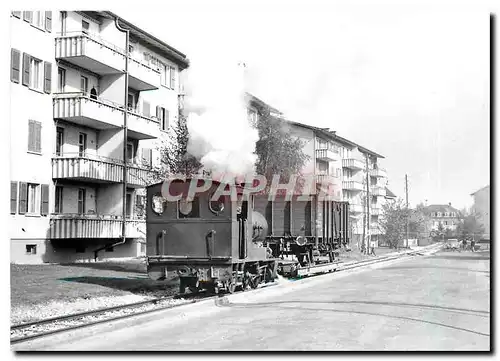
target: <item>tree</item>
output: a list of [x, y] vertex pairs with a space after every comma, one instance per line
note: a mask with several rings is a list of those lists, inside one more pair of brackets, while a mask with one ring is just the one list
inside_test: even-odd
[[431, 219], [426, 211], [426, 208], [424, 204], [420, 203], [414, 209], [410, 210], [409, 231], [412, 236], [416, 236], [418, 238], [429, 237], [431, 230]]
[[405, 238], [406, 234], [406, 225], [408, 214], [409, 213], [406, 208], [406, 205], [400, 197], [396, 200], [382, 205], [382, 216], [379, 225], [385, 234], [386, 242], [389, 244], [390, 248], [398, 248], [401, 240]]
[[197, 158], [188, 153], [187, 148], [189, 139], [189, 135], [186, 117], [180, 112], [177, 124], [170, 127], [168, 137], [167, 139], [163, 139], [161, 144], [158, 148], [160, 155], [160, 165], [153, 169], [153, 176], [156, 181], [162, 180], [168, 177], [169, 174], [182, 174], [188, 177], [195, 175], [201, 169], [202, 165]]
[[478, 216], [475, 212], [471, 212], [458, 222], [456, 229], [456, 235], [462, 238], [471, 237], [481, 237], [484, 232], [484, 227], [479, 220]]
[[265, 176], [269, 184], [274, 175], [279, 175], [282, 182], [287, 182], [292, 175], [300, 175], [300, 172], [309, 158], [303, 151], [304, 142], [297, 138], [292, 137], [286, 130], [286, 125], [284, 121], [271, 115], [269, 108], [264, 107], [258, 120], [256, 125], [259, 133], [259, 139], [256, 144], [257, 163], [256, 168], [257, 173]]

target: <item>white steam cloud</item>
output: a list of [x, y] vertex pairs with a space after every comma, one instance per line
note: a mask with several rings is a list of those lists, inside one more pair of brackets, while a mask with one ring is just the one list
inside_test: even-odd
[[193, 63], [186, 72], [185, 87], [185, 110], [188, 117], [187, 124], [190, 136], [188, 144], [188, 152], [199, 159], [205, 170], [212, 172], [213, 178], [219, 179], [227, 175], [231, 177], [240, 177], [253, 174], [256, 160], [255, 147], [258, 137], [258, 131], [249, 124], [247, 113], [247, 105], [245, 101], [245, 79], [244, 68], [237, 63], [221, 65], [221, 62], [209, 64], [206, 60], [198, 64]]

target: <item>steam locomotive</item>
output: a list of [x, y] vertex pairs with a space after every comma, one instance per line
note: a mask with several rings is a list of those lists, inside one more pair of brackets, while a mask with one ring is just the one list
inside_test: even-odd
[[[188, 289], [194, 293], [203, 289], [215, 293], [222, 291], [233, 293], [237, 287], [244, 289], [258, 287], [260, 283], [274, 282], [280, 274], [286, 277], [296, 277], [336, 270], [337, 265], [338, 247], [348, 241], [348, 203], [320, 200], [314, 194], [304, 199], [294, 196], [290, 201], [281, 195], [270, 201], [267, 195], [249, 194], [245, 198], [242, 185], [211, 181], [209, 187], [203, 187], [204, 179], [177, 180], [169, 183], [169, 194], [175, 195], [176, 200], [169, 200], [162, 195], [163, 182], [147, 186], [147, 202], [149, 206], [146, 213], [147, 247], [147, 267], [149, 277], [154, 280], [165, 280], [170, 272], [179, 275], [181, 295]], [[197, 181], [196, 186], [205, 189], [188, 198], [190, 184]], [[220, 196], [216, 191], [222, 186], [226, 192]]]

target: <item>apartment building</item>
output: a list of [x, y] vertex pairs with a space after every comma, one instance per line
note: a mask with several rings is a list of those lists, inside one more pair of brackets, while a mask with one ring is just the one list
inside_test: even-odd
[[[11, 243], [11, 261], [21, 263], [90, 261], [97, 259], [138, 256], [144, 253], [145, 224], [143, 219], [144, 191], [152, 166], [159, 163], [159, 153], [156, 148], [171, 124], [178, 118], [179, 73], [189, 65], [186, 55], [109, 11], [12, 11], [11, 16], [11, 168], [11, 221], [9, 226]], [[121, 230], [125, 224], [125, 236]]]
[[490, 186], [488, 185], [471, 194], [473, 198], [474, 203], [472, 208], [474, 212], [478, 215], [478, 219], [484, 228], [484, 232], [483, 239], [490, 240], [490, 193]]

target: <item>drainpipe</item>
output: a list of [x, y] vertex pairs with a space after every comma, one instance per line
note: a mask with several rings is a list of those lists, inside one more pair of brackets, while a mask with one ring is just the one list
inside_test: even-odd
[[122, 240], [111, 245], [107, 245], [97, 249], [94, 252], [94, 257], [96, 261], [97, 259], [98, 252], [109, 247], [113, 247], [124, 244], [126, 241], [126, 216], [127, 206], [126, 202], [127, 188], [127, 176], [128, 170], [127, 161], [127, 144], [128, 130], [127, 126], [128, 110], [127, 104], [128, 98], [128, 88], [129, 78], [128, 70], [129, 48], [129, 30], [126, 29], [120, 26], [118, 17], [115, 17], [115, 25], [118, 30], [125, 33], [126, 37], [125, 46], [125, 78], [124, 101], [123, 138], [123, 179], [122, 222]]

